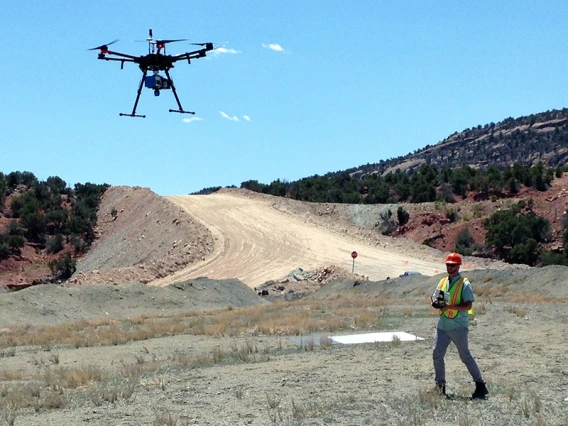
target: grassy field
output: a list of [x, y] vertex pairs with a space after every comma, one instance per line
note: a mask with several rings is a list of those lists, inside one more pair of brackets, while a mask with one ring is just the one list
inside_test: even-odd
[[[156, 315], [150, 314], [128, 319], [108, 318], [42, 326], [8, 326], [0, 334], [0, 421], [8, 425], [82, 424], [129, 425], [264, 425], [275, 424], [302, 425], [442, 425], [568, 425], [566, 337], [565, 324], [567, 309], [566, 303], [495, 302], [482, 295], [476, 307], [475, 325], [471, 331], [471, 350], [480, 365], [491, 393], [487, 401], [468, 401], [473, 385], [454, 348], [447, 354], [448, 388], [456, 397], [451, 402], [430, 391], [433, 384], [431, 345], [437, 314], [426, 305], [407, 297], [390, 299], [378, 293], [364, 297], [340, 294], [322, 299], [310, 298], [247, 308]], [[331, 345], [325, 336], [372, 331], [405, 331], [423, 337], [425, 341], [376, 343], [357, 345]], [[303, 336], [301, 346], [290, 341], [289, 336]]]

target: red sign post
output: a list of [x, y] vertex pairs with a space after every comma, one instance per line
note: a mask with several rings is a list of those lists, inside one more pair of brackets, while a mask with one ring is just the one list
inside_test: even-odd
[[354, 273], [354, 265], [355, 259], [357, 256], [358, 255], [356, 251], [353, 251], [351, 254], [351, 256], [353, 259], [352, 273]]

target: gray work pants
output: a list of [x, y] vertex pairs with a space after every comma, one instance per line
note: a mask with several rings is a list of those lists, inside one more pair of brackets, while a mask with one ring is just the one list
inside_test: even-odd
[[452, 342], [456, 345], [461, 359], [466, 366], [474, 381], [475, 382], [483, 382], [482, 376], [477, 364], [470, 352], [468, 346], [468, 329], [464, 327], [454, 330], [448, 331], [437, 329], [434, 345], [433, 355], [433, 359], [435, 374], [435, 380], [437, 384], [444, 385], [446, 381], [445, 374], [445, 364], [444, 359], [448, 346]]

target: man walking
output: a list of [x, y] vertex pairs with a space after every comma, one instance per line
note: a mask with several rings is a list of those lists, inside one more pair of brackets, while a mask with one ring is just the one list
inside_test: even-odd
[[458, 253], [450, 253], [445, 260], [448, 276], [441, 279], [432, 298], [432, 306], [439, 310], [440, 316], [437, 328], [433, 356], [436, 386], [438, 391], [446, 395], [445, 363], [444, 359], [448, 346], [452, 342], [456, 345], [461, 359], [467, 368], [476, 385], [475, 390], [472, 395], [472, 399], [486, 399], [488, 391], [477, 364], [470, 352], [468, 346], [469, 317], [468, 312], [472, 307], [474, 297], [471, 285], [468, 279], [460, 275], [461, 257]]

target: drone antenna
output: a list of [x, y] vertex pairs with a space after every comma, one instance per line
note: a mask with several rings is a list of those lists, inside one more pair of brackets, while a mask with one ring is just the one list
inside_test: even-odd
[[152, 29], [149, 29], [149, 38], [147, 39], [149, 44], [148, 48], [148, 52], [149, 54], [153, 53], [153, 33]]

